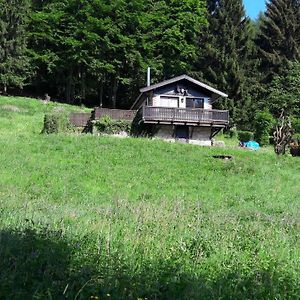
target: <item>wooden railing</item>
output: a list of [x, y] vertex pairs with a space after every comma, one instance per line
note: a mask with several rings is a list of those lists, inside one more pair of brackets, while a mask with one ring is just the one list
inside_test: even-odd
[[87, 126], [88, 122], [91, 118], [91, 113], [71, 113], [69, 119], [71, 123], [72, 124], [77, 127], [83, 127]]
[[130, 110], [111, 109], [105, 108], [101, 108], [97, 107], [90, 113], [72, 113], [69, 118], [69, 119], [71, 123], [72, 124], [77, 127], [86, 127], [88, 124], [89, 120], [98, 120], [105, 116], [109, 116], [111, 118], [115, 120], [127, 120], [131, 121], [135, 118], [136, 111]]
[[202, 109], [180, 108], [172, 108], [160, 107], [144, 106], [142, 110], [143, 115], [143, 119], [146, 123], [148, 121], [173, 122], [196, 123], [216, 123], [226, 125], [229, 123], [229, 112], [222, 110], [213, 110]]
[[128, 110], [114, 109], [102, 108], [98, 107], [94, 109], [93, 114], [93, 118], [95, 119], [99, 119], [105, 116], [108, 116], [116, 120], [127, 120], [131, 121], [134, 119], [136, 112], [135, 110]]

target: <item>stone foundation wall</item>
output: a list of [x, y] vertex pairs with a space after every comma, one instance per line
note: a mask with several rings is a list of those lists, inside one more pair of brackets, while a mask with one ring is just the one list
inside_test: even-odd
[[210, 141], [206, 141], [198, 140], [190, 139], [189, 141], [189, 145], [190, 144], [202, 146], [212, 146], [212, 142]]
[[[203, 146], [212, 146], [212, 142], [210, 138], [210, 134], [211, 134], [210, 128], [206, 127], [190, 127], [190, 139], [187, 141], [188, 143]], [[174, 136], [174, 126], [172, 125], [158, 125], [155, 129], [154, 139], [155, 138], [157, 138], [162, 139], [168, 141], [176, 141], [175, 137]], [[181, 142], [184, 140], [180, 140]]]
[[212, 142], [210, 138], [211, 133], [211, 129], [208, 127], [194, 127], [194, 129], [190, 128], [190, 132], [193, 134], [190, 137], [189, 143], [203, 146], [212, 146]]
[[157, 138], [169, 141], [175, 141], [174, 134], [174, 129], [173, 125], [157, 125], [155, 129], [155, 132], [154, 137]]

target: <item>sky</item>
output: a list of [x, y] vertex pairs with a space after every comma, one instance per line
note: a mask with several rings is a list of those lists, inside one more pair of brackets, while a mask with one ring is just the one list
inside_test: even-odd
[[265, 9], [265, 0], [244, 0], [244, 3], [246, 10], [247, 13], [250, 18], [255, 19], [258, 17], [260, 11], [264, 11]]

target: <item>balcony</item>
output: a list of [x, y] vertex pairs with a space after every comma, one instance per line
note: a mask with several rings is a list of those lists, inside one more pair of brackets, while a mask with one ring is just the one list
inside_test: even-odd
[[142, 109], [142, 116], [144, 123], [150, 123], [186, 125], [197, 126], [201, 125], [203, 126], [226, 127], [229, 123], [229, 111], [211, 109], [213, 110], [203, 109], [181, 108], [155, 107], [144, 106]]

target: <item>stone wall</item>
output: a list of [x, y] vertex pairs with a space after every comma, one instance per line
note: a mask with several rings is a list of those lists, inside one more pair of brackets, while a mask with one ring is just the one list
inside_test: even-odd
[[174, 136], [174, 129], [173, 125], [157, 125], [155, 129], [155, 132], [154, 137], [157, 138], [169, 141], [175, 141]]
[[190, 129], [192, 132], [189, 142], [190, 144], [194, 144], [204, 146], [212, 146], [212, 142], [210, 138], [211, 133], [211, 129], [208, 127], [194, 127], [194, 129], [190, 128]]
[[[209, 127], [190, 127], [190, 139], [187, 141], [188, 143], [203, 146], [212, 146], [212, 142], [210, 138], [210, 136], [211, 132]], [[168, 141], [176, 141], [174, 133], [174, 126], [172, 125], [157, 125], [155, 129], [154, 138], [157, 138], [162, 139]], [[183, 141], [182, 139], [181, 142]]]

